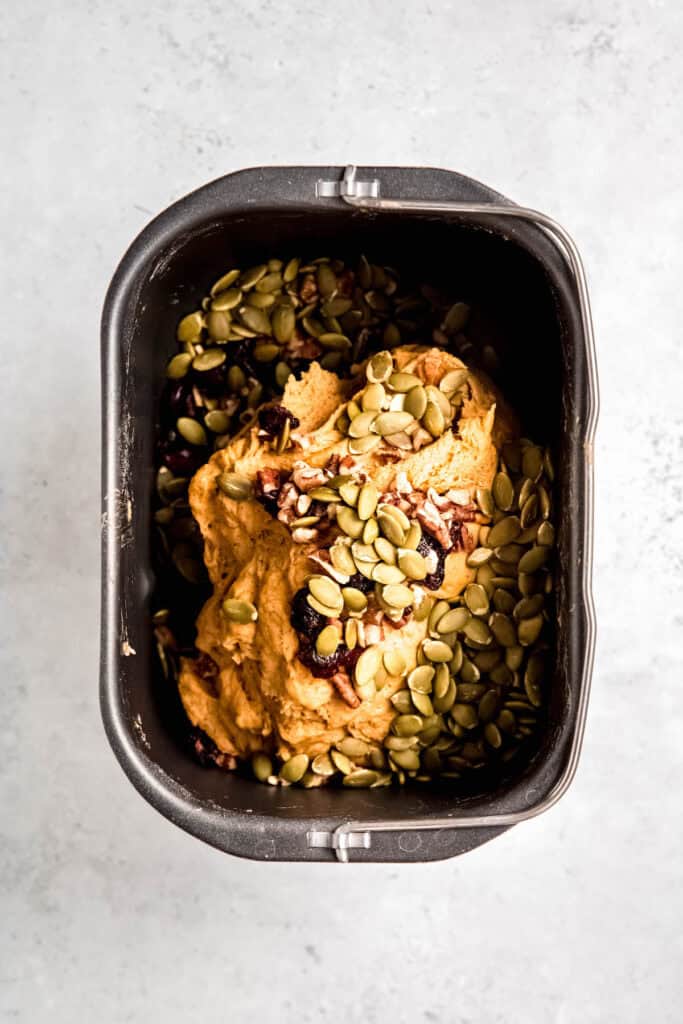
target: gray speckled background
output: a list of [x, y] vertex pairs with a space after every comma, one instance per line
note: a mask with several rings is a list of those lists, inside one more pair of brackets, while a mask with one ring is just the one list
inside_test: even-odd
[[[0, 1017], [3, 1021], [138, 1021], [379, 1022], [664, 1022], [680, 1020], [683, 893], [681, 889], [683, 549], [680, 242], [683, 226], [681, 123], [683, 21], [677, 0], [576, 2], [330, 3], [150, 3], [25, 1], [1, 4], [2, 119], [0, 288], [3, 296], [2, 401], [2, 757]], [[229, 859], [181, 833], [150, 809], [129, 786], [105, 744], [97, 707], [99, 470], [98, 319], [106, 284], [121, 253], [151, 215], [202, 182], [243, 165], [347, 162], [445, 165], [481, 178], [511, 197], [554, 215], [574, 233], [585, 258], [592, 290], [602, 388], [602, 417], [597, 446], [596, 589], [600, 641], [584, 757], [571, 793], [551, 812], [457, 861], [415, 867], [262, 865]]]

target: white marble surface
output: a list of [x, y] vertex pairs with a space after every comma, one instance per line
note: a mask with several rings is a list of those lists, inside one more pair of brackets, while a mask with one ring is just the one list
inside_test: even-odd
[[[677, 0], [372, 3], [217, 3], [5, 0], [0, 9], [3, 74], [1, 167], [3, 336], [2, 400], [2, 756], [0, 1020], [28, 1022], [121, 1021], [396, 1022], [504, 1022], [580, 1024], [680, 1021], [683, 893], [681, 884], [683, 425], [681, 406], [681, 163], [682, 15]], [[97, 708], [99, 509], [98, 319], [105, 287], [120, 254], [151, 215], [196, 185], [249, 164], [347, 162], [445, 165], [483, 179], [513, 198], [553, 214], [576, 235], [590, 275], [602, 385], [602, 416], [597, 446], [596, 589], [600, 640], [585, 750], [576, 783], [557, 809], [458, 861], [416, 867], [261, 865], [229, 859], [176, 830], [135, 795], [106, 746]]]

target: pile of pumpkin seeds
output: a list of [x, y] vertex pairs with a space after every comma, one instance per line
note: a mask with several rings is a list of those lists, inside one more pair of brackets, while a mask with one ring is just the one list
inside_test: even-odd
[[[554, 472], [549, 452], [526, 439], [505, 445], [491, 489], [477, 491], [480, 524], [478, 546], [466, 557], [475, 577], [454, 602], [428, 597], [412, 613], [427, 624], [427, 633], [418, 650], [416, 666], [408, 673], [401, 653], [370, 646], [362, 653], [355, 670], [356, 691], [369, 698], [391, 677], [401, 677], [402, 685], [390, 699], [396, 711], [389, 733], [381, 745], [346, 736], [329, 754], [312, 759], [300, 753], [284, 763], [276, 775], [268, 755], [259, 754], [253, 765], [256, 776], [274, 784], [297, 782], [306, 787], [322, 785], [335, 775], [347, 786], [372, 787], [410, 780], [459, 779], [496, 762], [511, 760], [537, 729], [547, 693], [551, 654], [550, 634], [554, 530], [551, 520], [551, 494]], [[268, 760], [269, 774], [262, 772]]]

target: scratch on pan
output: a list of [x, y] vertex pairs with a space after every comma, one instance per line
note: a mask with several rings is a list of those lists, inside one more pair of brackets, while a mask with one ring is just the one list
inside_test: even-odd
[[150, 749], [150, 745], [142, 724], [141, 715], [138, 713], [133, 720], [133, 727], [142, 745], [149, 749]]

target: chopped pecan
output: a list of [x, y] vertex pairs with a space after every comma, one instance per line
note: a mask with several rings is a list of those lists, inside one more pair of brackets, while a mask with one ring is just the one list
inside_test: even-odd
[[352, 708], [360, 707], [360, 700], [353, 687], [349, 677], [345, 672], [339, 672], [331, 677], [331, 681], [337, 690], [342, 699]]
[[273, 497], [280, 490], [281, 475], [280, 470], [270, 467], [257, 471], [257, 488], [261, 495]]
[[326, 483], [328, 478], [325, 470], [307, 465], [305, 462], [298, 462], [294, 464], [291, 478], [293, 482], [301, 492], [307, 492]]
[[416, 516], [421, 525], [440, 543], [444, 550], [449, 550], [452, 543], [448, 527], [440, 515], [435, 505], [429, 500], [425, 500], [416, 510]]
[[312, 542], [318, 538], [318, 532], [316, 529], [303, 527], [296, 527], [292, 532], [292, 539], [294, 543], [302, 544]]

